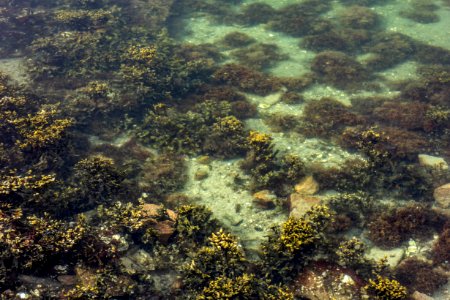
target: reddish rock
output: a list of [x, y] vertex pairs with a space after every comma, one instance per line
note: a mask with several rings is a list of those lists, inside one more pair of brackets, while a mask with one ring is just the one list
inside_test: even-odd
[[257, 204], [259, 206], [266, 209], [270, 209], [275, 207], [275, 200], [277, 199], [276, 195], [275, 195], [268, 190], [263, 190], [253, 194], [253, 202]]
[[308, 195], [312, 195], [316, 193], [319, 189], [319, 185], [314, 179], [312, 176], [308, 176], [304, 178], [294, 187], [296, 193], [301, 194]]
[[183, 285], [183, 283], [181, 279], [178, 278], [174, 280], [171, 287], [173, 291], [174, 290], [178, 290], [182, 289]]
[[160, 221], [157, 221], [157, 217], [160, 216], [160, 210], [163, 209], [163, 205], [151, 204], [143, 204], [141, 207], [141, 211], [143, 212], [144, 216], [148, 218], [147, 221], [153, 229], [155, 229], [158, 240], [163, 243], [167, 243], [169, 239], [175, 231], [175, 225], [177, 218], [177, 214], [173, 211], [169, 209], [166, 209], [166, 213], [169, 219]]
[[317, 205], [320, 203], [320, 198], [314, 196], [301, 194], [297, 193], [292, 193], [289, 197], [288, 202], [289, 200], [290, 217], [301, 218], [312, 206]]
[[170, 237], [171, 237], [175, 230], [175, 222], [171, 220], [165, 220], [157, 223], [152, 227], [157, 231], [158, 239], [159, 241], [163, 243], [167, 243]]
[[149, 217], [150, 218], [155, 217], [159, 215], [159, 211], [162, 207], [162, 205], [152, 204], [150, 204], [146, 203], [141, 206], [141, 211], [145, 217]]
[[168, 217], [169, 215], [170, 220], [174, 222], [177, 220], [177, 213], [172, 210], [168, 209], [167, 208], [167, 212], [166, 210]]
[[438, 206], [445, 209], [450, 207], [450, 182], [446, 184], [441, 186], [435, 189], [433, 195], [437, 205]]
[[[162, 205], [152, 204], [144, 204], [141, 206], [141, 210], [144, 214], [144, 216], [150, 218], [154, 218], [158, 216], [161, 209], [163, 209], [163, 207]], [[167, 209], [166, 208], [166, 212], [169, 217], [172, 221], [175, 221], [177, 218], [177, 214], [173, 210]]]

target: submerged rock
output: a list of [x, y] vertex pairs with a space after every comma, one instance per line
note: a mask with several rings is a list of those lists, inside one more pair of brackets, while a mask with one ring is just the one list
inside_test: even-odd
[[325, 263], [318, 262], [308, 267], [305, 271], [301, 273], [293, 283], [293, 289], [296, 297], [314, 300], [336, 300], [361, 299], [361, 297], [364, 292], [362, 288], [362, 281], [355, 273], [339, 266]]
[[433, 195], [437, 205], [438, 206], [445, 209], [450, 208], [450, 183], [446, 184], [436, 188], [434, 191]]
[[405, 251], [403, 248], [397, 248], [389, 250], [382, 249], [378, 247], [374, 247], [369, 250], [369, 251], [367, 256], [378, 261], [385, 258], [388, 260], [386, 261], [389, 266], [393, 268], [397, 266], [400, 262], [403, 257], [404, 257]]
[[303, 179], [297, 184], [296, 184], [294, 188], [296, 192], [297, 193], [307, 195], [312, 195], [316, 193], [319, 189], [319, 185], [312, 176], [308, 176]]
[[424, 154], [419, 154], [418, 157], [420, 165], [425, 167], [436, 168], [440, 168], [444, 170], [448, 169], [448, 164], [442, 157], [438, 157]]
[[197, 180], [202, 180], [208, 177], [209, 175], [209, 167], [206, 165], [201, 165], [196, 171], [194, 175], [194, 179]]
[[177, 213], [169, 209], [166, 209], [165, 212], [168, 218], [167, 220], [157, 220], [161, 213], [161, 210], [165, 208], [161, 205], [153, 204], [143, 204], [141, 210], [146, 218], [148, 218], [146, 221], [152, 224], [152, 228], [155, 230], [158, 240], [163, 243], [167, 243], [169, 239], [175, 231], [175, 225], [177, 217]]
[[320, 203], [320, 198], [313, 196], [319, 189], [319, 185], [312, 176], [305, 176], [299, 183], [294, 186], [295, 193], [290, 194], [288, 200], [289, 207], [290, 213], [290, 217], [301, 218], [311, 207]]
[[133, 274], [154, 271], [156, 267], [154, 260], [149, 253], [144, 250], [140, 249], [137, 251], [132, 251], [125, 256], [120, 258], [120, 263], [122, 268], [125, 273], [133, 275]]
[[202, 165], [209, 165], [211, 163], [212, 159], [210, 156], [204, 155], [202, 156], [201, 156], [197, 158], [197, 162]]
[[415, 300], [433, 300], [435, 299], [425, 294], [421, 293], [417, 291], [415, 291], [411, 296], [412, 299]]
[[175, 222], [171, 220], [164, 220], [164, 221], [157, 222], [153, 228], [157, 231], [157, 236], [159, 241], [163, 243], [168, 243], [169, 238], [171, 237], [175, 230]]
[[290, 217], [300, 218], [315, 205], [317, 205], [321, 202], [320, 198], [314, 196], [296, 193], [292, 193], [289, 197], [288, 201], [289, 205], [290, 213]]
[[275, 207], [275, 202], [277, 198], [275, 194], [274, 194], [268, 190], [262, 190], [253, 194], [253, 202], [262, 208], [266, 209], [270, 209]]

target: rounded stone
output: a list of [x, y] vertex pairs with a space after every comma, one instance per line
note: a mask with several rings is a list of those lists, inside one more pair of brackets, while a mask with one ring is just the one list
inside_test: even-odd
[[420, 154], [418, 155], [419, 163], [420, 165], [425, 167], [432, 168], [440, 168], [444, 170], [448, 170], [448, 165], [446, 161], [441, 157], [438, 157], [424, 154]]
[[262, 190], [253, 194], [253, 202], [262, 208], [269, 209], [274, 208], [275, 206], [275, 202], [277, 198], [276, 195], [275, 195], [268, 190]]
[[209, 170], [208, 166], [204, 165], [206, 166], [202, 166], [197, 169], [194, 175], [194, 179], [197, 180], [202, 180], [206, 179], [209, 175]]
[[450, 208], [450, 182], [446, 184], [436, 188], [433, 195], [437, 205], [438, 206], [445, 209]]

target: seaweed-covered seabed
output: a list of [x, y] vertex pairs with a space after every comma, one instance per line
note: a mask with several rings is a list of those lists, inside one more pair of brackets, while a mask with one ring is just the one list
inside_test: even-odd
[[[231, 188], [233, 176], [239, 171], [236, 161], [216, 161], [210, 166], [208, 179], [199, 182], [193, 179], [198, 166], [195, 158], [190, 161], [190, 179], [184, 190], [188, 194], [198, 198], [198, 202], [211, 208], [217, 217], [229, 226], [229, 230], [238, 236], [249, 249], [256, 248], [263, 241], [271, 224], [280, 224], [287, 216], [277, 210], [265, 210], [256, 208], [252, 203], [253, 196], [245, 191], [236, 192]], [[247, 34], [261, 43], [269, 43], [278, 45], [282, 52], [289, 55], [289, 59], [281, 61], [267, 71], [275, 76], [286, 77], [301, 76], [307, 72], [315, 53], [305, 49], [299, 49], [298, 45], [302, 38], [295, 38], [285, 34], [267, 29], [265, 24], [250, 27], [221, 24], [210, 17], [199, 15], [187, 20], [186, 35], [179, 38], [184, 42], [196, 44], [209, 43], [216, 44], [230, 32], [239, 31]], [[399, 12], [409, 5], [411, 1], [392, 1], [385, 5], [377, 6], [371, 8], [383, 18], [383, 25], [388, 31], [402, 33], [428, 44], [450, 49], [450, 8], [441, 7], [437, 12], [441, 21], [430, 24], [423, 24], [399, 17]], [[317, 162], [327, 165], [339, 164], [355, 155], [348, 152], [337, 145], [320, 139], [299, 137], [296, 133], [273, 132], [261, 119], [251, 119], [246, 121], [249, 128], [270, 134], [274, 139], [277, 148], [297, 154], [308, 162]], [[399, 92], [381, 83], [384, 88], [376, 93], [364, 90], [350, 93], [325, 85], [316, 84], [303, 92], [305, 102], [312, 101], [325, 97], [333, 97], [347, 105], [351, 105], [350, 98], [371, 95], [393, 97]], [[275, 93], [264, 97], [251, 94], [246, 95], [257, 105], [259, 113], [279, 113], [298, 116], [302, 114], [302, 105], [294, 105], [282, 103], [279, 98], [282, 93]], [[416, 79], [416, 63], [409, 61], [378, 73], [388, 81]], [[405, 248], [385, 250], [373, 246], [369, 255], [378, 259], [388, 257], [388, 263], [395, 266], [404, 254]], [[276, 9], [289, 4], [294, 4], [299, 1], [248, 0], [241, 3], [241, 8], [252, 3], [267, 3]], [[447, 299], [450, 282], [435, 293], [434, 299]], [[331, 18], [345, 6], [335, 0], [332, 10], [326, 14]], [[236, 217], [235, 205], [242, 205], [243, 209]], [[387, 194], [385, 201], [393, 201]]]
[[[287, 219], [286, 210], [281, 207], [269, 210], [261, 208], [254, 204], [252, 194], [243, 187], [238, 188], [234, 179], [249, 180], [249, 176], [243, 173], [240, 167], [241, 160], [225, 160], [215, 159], [206, 166], [199, 157], [187, 156], [186, 161], [188, 168], [188, 180], [181, 192], [192, 198], [194, 203], [205, 205], [213, 211], [214, 216], [222, 222], [230, 232], [236, 235], [249, 253], [249, 257], [255, 258], [262, 241], [266, 239], [272, 225], [280, 224]], [[198, 14], [186, 20], [186, 35], [177, 37], [179, 41], [195, 44], [211, 43], [216, 44], [228, 33], [237, 30], [255, 38], [258, 42], [276, 44], [289, 58], [264, 71], [276, 76], [285, 77], [294, 77], [306, 74], [316, 53], [308, 50], [300, 49], [298, 45], [302, 38], [296, 38], [277, 32], [266, 29], [265, 25], [249, 26], [223, 25], [212, 19], [210, 15]], [[302, 115], [305, 104], [326, 97], [333, 97], [347, 106], [351, 105], [351, 98], [377, 95], [392, 97], [399, 93], [385, 82], [389, 81], [397, 81], [416, 78], [416, 63], [408, 61], [386, 71], [379, 72], [380, 78], [385, 78], [377, 83], [382, 87], [376, 91], [345, 91], [322, 84], [315, 84], [303, 91], [304, 103], [298, 104], [287, 104], [280, 101], [283, 91], [263, 96], [246, 94], [249, 100], [256, 105], [259, 115], [284, 114], [298, 117]], [[335, 143], [319, 138], [307, 138], [295, 132], [281, 132], [272, 130], [260, 117], [245, 120], [247, 128], [269, 134], [273, 137], [275, 148], [282, 153], [287, 152], [299, 155], [307, 164], [319, 163], [324, 166], [338, 166], [348, 159], [360, 156], [349, 152]], [[385, 5], [377, 6], [373, 8], [382, 18], [388, 31], [402, 33], [428, 44], [450, 49], [449, 29], [450, 25], [450, 9], [441, 7], [437, 12], [441, 20], [437, 23], [421, 24], [397, 16], [407, 3], [403, 1], [392, 1]], [[26, 75], [20, 58], [0, 60], [0, 70], [4, 71], [18, 81], [26, 82]], [[372, 258], [380, 258], [384, 255], [389, 256], [389, 263], [395, 265], [402, 257], [406, 251], [418, 251], [416, 244], [410, 244], [408, 249], [404, 247], [386, 251], [373, 246], [369, 254]], [[243, 1], [235, 7], [240, 8], [254, 2], [264, 2], [277, 9], [297, 1]], [[331, 19], [344, 7], [339, 2], [335, 1], [332, 9], [325, 15]], [[434, 295], [434, 299], [448, 299], [447, 285]], [[201, 180], [196, 179], [198, 171], [207, 172], [207, 177]], [[430, 249], [432, 241], [419, 246], [420, 250]], [[389, 203], [392, 199], [387, 195], [381, 202]], [[120, 146], [127, 137], [121, 137], [116, 144]], [[228, 50], [221, 48], [223, 54], [228, 54]], [[361, 232], [351, 232], [347, 235], [359, 234]], [[226, 62], [233, 62], [232, 57]]]
[[[282, 52], [289, 54], [289, 59], [280, 62], [268, 70], [272, 75], [283, 77], [294, 77], [302, 75], [307, 72], [311, 61], [315, 57], [315, 52], [299, 48], [298, 44], [301, 38], [296, 38], [270, 30], [264, 24], [250, 27], [245, 26], [223, 25], [214, 20], [209, 16], [200, 15], [188, 19], [186, 35], [181, 37], [181, 41], [195, 44], [210, 43], [215, 44], [227, 34], [237, 30], [247, 34], [262, 43], [270, 43], [278, 45]], [[409, 3], [403, 1], [393, 1], [388, 4], [374, 7], [374, 11], [381, 15], [388, 31], [403, 33], [414, 38], [430, 44], [450, 49], [450, 40], [448, 36], [450, 32], [450, 9], [441, 7], [438, 12], [440, 18], [440, 22], [429, 24], [420, 24], [407, 19], [398, 17], [399, 11]], [[246, 124], [251, 129], [268, 133], [273, 137], [277, 148], [298, 154], [307, 161], [311, 162], [315, 161], [325, 164], [339, 164], [353, 155], [338, 146], [316, 138], [302, 138], [294, 133], [289, 134], [271, 131], [269, 126], [265, 125], [261, 119], [249, 119]], [[218, 172], [217, 180], [212, 178], [206, 183], [192, 181], [187, 187], [185, 191], [193, 195], [204, 195], [201, 202], [211, 206], [216, 213], [229, 212], [230, 207], [211, 197], [204, 197], [222, 191], [228, 194], [226, 185], [221, 179], [227, 176], [233, 168], [234, 162], [226, 162], [220, 167], [221, 161], [216, 161], [218, 165], [211, 169], [211, 173]], [[350, 99], [354, 97], [373, 95], [391, 97], [399, 93], [384, 85], [383, 90], [377, 93], [363, 90], [351, 93], [325, 85], [316, 84], [303, 92], [305, 102], [312, 101], [325, 97], [333, 97], [347, 105], [351, 105]], [[260, 113], [280, 113], [298, 116], [302, 114], [303, 104], [296, 105], [281, 103], [280, 99], [281, 93], [277, 92], [264, 97], [252, 94], [248, 94], [249, 99], [256, 104]], [[388, 80], [403, 80], [416, 78], [416, 63], [408, 61], [386, 71], [380, 72], [380, 75]], [[243, 1], [242, 7], [255, 2], [264, 2], [275, 8], [279, 8], [299, 1], [267, 1]], [[332, 19], [334, 13], [344, 8], [339, 2], [333, 2], [334, 8], [328, 13]], [[252, 197], [247, 194], [247, 200], [242, 203], [249, 203]], [[246, 228], [247, 233], [241, 233], [247, 236], [254, 236], [255, 233], [249, 234]], [[196, 169], [194, 158], [191, 169]], [[278, 212], [274, 212], [273, 217], [279, 216]], [[274, 219], [276, 224], [280, 219]], [[238, 198], [242, 200], [242, 194]]]

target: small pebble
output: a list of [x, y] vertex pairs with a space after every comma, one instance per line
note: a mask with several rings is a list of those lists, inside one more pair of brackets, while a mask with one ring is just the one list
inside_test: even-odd
[[264, 230], [264, 229], [261, 225], [257, 224], [257, 226], [256, 224], [254, 228], [256, 231], [260, 231], [260, 232]]
[[194, 175], [194, 179], [200, 181], [198, 180], [203, 180], [207, 178], [209, 175], [209, 168], [207, 166], [203, 166], [199, 168], [198, 168], [195, 173]]
[[205, 156], [201, 156], [197, 158], [197, 161], [199, 164], [206, 165], [210, 164], [212, 159], [211, 158], [210, 156], [204, 155]]

